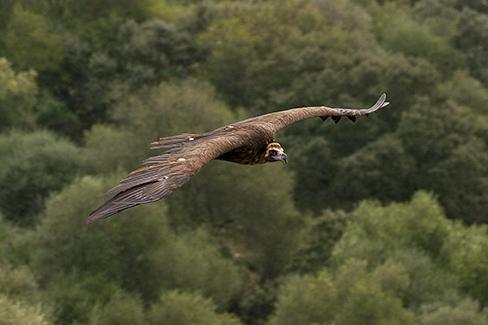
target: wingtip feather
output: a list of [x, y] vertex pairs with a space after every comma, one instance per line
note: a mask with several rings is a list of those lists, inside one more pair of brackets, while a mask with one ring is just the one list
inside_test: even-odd
[[92, 224], [93, 223], [97, 221], [106, 217], [103, 213], [100, 213], [104, 205], [102, 205], [102, 206], [93, 211], [85, 218], [84, 223], [86, 225]]
[[386, 93], [382, 93], [381, 95], [374, 106], [382, 107], [386, 100]]
[[97, 220], [98, 220], [97, 218], [90, 214], [88, 217], [86, 217], [83, 223], [86, 225], [89, 225], [93, 223]]
[[86, 225], [91, 224], [99, 220], [108, 218], [109, 217], [116, 213], [125, 209], [126, 208], [121, 208], [114, 204], [113, 200], [111, 199], [100, 206], [96, 209], [91, 212], [85, 220], [84, 222]]
[[372, 112], [384, 107], [388, 106], [389, 104], [389, 102], [386, 102], [386, 93], [382, 93], [380, 97], [379, 97], [377, 101], [368, 111]]
[[93, 223], [95, 221], [93, 220], [88, 219], [90, 218], [85, 218], [85, 220], [83, 222], [84, 225], [89, 225]]

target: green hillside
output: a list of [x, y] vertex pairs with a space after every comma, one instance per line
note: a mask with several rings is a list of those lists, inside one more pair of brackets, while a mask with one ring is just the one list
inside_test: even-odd
[[[469, 0], [49, 0], [0, 0], [0, 324], [139, 324], [252, 325], [358, 324], [485, 325], [488, 321], [488, 2]], [[346, 119], [337, 124], [315, 118], [286, 128], [278, 136], [288, 155], [290, 163], [247, 166], [218, 161], [209, 164], [184, 187], [160, 202], [129, 209], [107, 220], [86, 226], [82, 220], [105, 199], [104, 193], [153, 153], [148, 144], [160, 136], [205, 132], [240, 119], [287, 108], [309, 106], [369, 107], [383, 91], [388, 95], [390, 106], [353, 124]]]

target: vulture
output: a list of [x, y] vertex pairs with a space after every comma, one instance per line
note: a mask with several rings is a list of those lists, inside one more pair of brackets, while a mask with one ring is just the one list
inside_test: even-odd
[[163, 138], [151, 143], [151, 149], [165, 149], [164, 153], [144, 160], [141, 167], [133, 171], [117, 185], [108, 192], [111, 198], [92, 212], [86, 219], [86, 223], [91, 223], [97, 220], [106, 218], [123, 210], [142, 204], [153, 202], [166, 197], [189, 181], [202, 167], [212, 160], [217, 159], [243, 164], [260, 164], [279, 161], [287, 163], [287, 155], [282, 147], [275, 139], [275, 134], [280, 130], [294, 123], [313, 117], [318, 117], [325, 121], [329, 117], [336, 123], [344, 116], [354, 122], [358, 116], [366, 116], [390, 104], [386, 101], [386, 94], [382, 94], [374, 105], [366, 109], [336, 108], [323, 106], [295, 108], [271, 113], [251, 118], [224, 126], [204, 134], [191, 134], [187, 133]]

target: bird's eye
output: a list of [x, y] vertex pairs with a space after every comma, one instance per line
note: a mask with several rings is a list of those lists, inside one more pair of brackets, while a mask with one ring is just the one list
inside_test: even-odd
[[276, 155], [277, 153], [277, 151], [275, 150], [269, 150], [269, 154], [272, 155]]

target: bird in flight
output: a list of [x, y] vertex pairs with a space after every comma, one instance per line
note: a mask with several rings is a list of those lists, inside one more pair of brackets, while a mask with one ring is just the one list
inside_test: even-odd
[[156, 201], [168, 196], [174, 191], [182, 186], [206, 164], [213, 159], [224, 160], [242, 164], [259, 164], [280, 161], [287, 162], [287, 156], [282, 146], [274, 139], [277, 131], [299, 121], [314, 117], [318, 117], [325, 121], [329, 117], [336, 123], [343, 117], [347, 117], [354, 122], [358, 116], [366, 116], [389, 104], [386, 100], [386, 94], [382, 94], [374, 105], [366, 109], [334, 108], [325, 106], [296, 108], [271, 113], [251, 118], [228, 125], [203, 134], [183, 134], [161, 138], [151, 144], [151, 149], [166, 149], [164, 153], [144, 160], [141, 167], [133, 171], [108, 193], [113, 197], [92, 212], [86, 219], [86, 223], [91, 223], [97, 220], [106, 218], [123, 210], [139, 205]]

